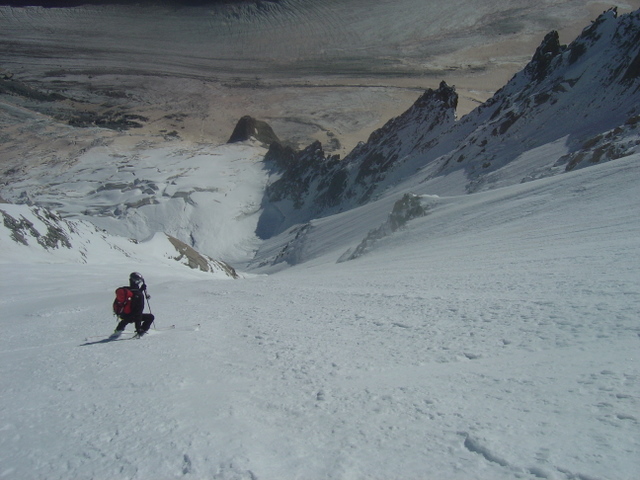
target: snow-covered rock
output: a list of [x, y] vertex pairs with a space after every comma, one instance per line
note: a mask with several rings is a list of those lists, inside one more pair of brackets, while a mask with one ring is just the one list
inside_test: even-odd
[[210, 257], [232, 263], [247, 256], [257, 242], [255, 231], [259, 217], [260, 205], [267, 174], [261, 161], [265, 151], [262, 147], [245, 144], [219, 145], [190, 145], [175, 140], [158, 147], [148, 146], [143, 142], [131, 148], [112, 144], [91, 148], [74, 161], [51, 165], [35, 166], [20, 174], [3, 186], [2, 193], [6, 200], [14, 203], [43, 206], [68, 218], [84, 219], [113, 234], [144, 241], [159, 232], [172, 236]]
[[367, 235], [353, 251], [350, 249], [341, 256], [338, 262], [342, 262], [355, 259], [366, 253], [377, 241], [389, 236], [406, 225], [410, 221], [423, 216], [427, 214], [430, 208], [434, 207], [438, 202], [438, 197], [427, 196], [425, 199], [417, 195], [407, 193], [399, 200], [394, 204], [393, 209], [384, 223], [378, 227], [370, 231]]

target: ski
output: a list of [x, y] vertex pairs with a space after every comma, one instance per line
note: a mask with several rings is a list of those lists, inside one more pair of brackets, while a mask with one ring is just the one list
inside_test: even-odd
[[84, 345], [91, 345], [103, 343], [107, 343], [117, 341], [128, 340], [133, 338], [137, 334], [134, 332], [125, 332], [119, 335], [113, 334], [106, 336], [106, 335], [86, 337]]
[[200, 323], [196, 324], [183, 326], [170, 325], [172, 326], [150, 329], [142, 335], [136, 334], [131, 338], [140, 339], [145, 336], [149, 335], [153, 335], [157, 333], [162, 333], [170, 330], [179, 331], [199, 331], [200, 327]]
[[85, 341], [89, 341], [97, 339], [111, 339], [115, 340], [120, 338], [124, 336], [127, 337], [132, 335], [136, 333], [134, 332], [123, 332], [117, 336], [114, 332], [108, 335], [103, 334], [101, 335], [97, 335], [89, 336], [85, 338]]
[[175, 329], [175, 325], [170, 325], [172, 326], [151, 329], [141, 334], [135, 333], [135, 335], [131, 338], [136, 339], [140, 339], [147, 336], [156, 334], [161, 333]]
[[88, 345], [102, 343], [106, 343], [114, 341], [137, 339], [140, 339], [145, 336], [151, 334], [164, 332], [172, 330], [185, 331], [199, 331], [201, 324], [197, 323], [198, 324], [176, 326], [175, 324], [163, 327], [150, 329], [145, 334], [141, 336], [137, 333], [133, 331], [124, 331], [119, 334], [113, 333], [109, 335], [97, 335], [86, 337], [84, 345]]
[[[90, 336], [86, 337], [86, 342], [94, 339], [104, 339], [114, 337], [112, 338], [116, 339], [125, 335], [127, 336], [136, 335], [136, 332], [132, 331], [124, 331], [119, 335], [115, 335], [115, 332], [108, 335], [103, 334], [99, 335]], [[167, 330], [174, 329], [176, 325], [169, 325], [171, 326], [159, 328], [153, 330]]]

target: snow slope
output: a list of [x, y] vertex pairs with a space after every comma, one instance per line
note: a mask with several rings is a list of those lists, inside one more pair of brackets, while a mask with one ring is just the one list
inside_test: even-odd
[[[431, 210], [375, 244], [356, 260], [336, 263], [348, 245], [356, 245], [372, 223], [359, 209], [313, 223], [316, 253], [312, 260], [273, 275], [230, 281], [213, 281], [204, 274], [152, 262], [134, 264], [147, 278], [158, 329], [175, 324], [176, 330], [152, 332], [147, 338], [106, 343], [86, 336], [109, 332], [114, 324], [109, 312], [113, 288], [124, 281], [134, 265], [53, 263], [3, 258], [1, 286], [0, 382], [0, 477], [4, 479], [155, 479], [422, 478], [479, 479], [545, 478], [554, 479], [634, 479], [640, 472], [640, 391], [639, 344], [640, 276], [639, 155], [635, 155], [574, 172], [482, 193], [429, 199]], [[391, 210], [380, 202], [368, 205], [381, 219]]]
[[257, 246], [255, 231], [267, 175], [261, 162], [265, 149], [250, 145], [195, 145], [178, 141], [170, 141], [159, 147], [149, 147], [143, 142], [133, 147], [114, 144], [92, 148], [71, 164], [47, 164], [30, 168], [27, 174], [5, 186], [3, 193], [6, 200], [43, 206], [63, 213], [68, 218], [85, 219], [114, 234], [144, 241], [159, 231], [179, 238], [201, 252], [230, 261], [245, 260]]

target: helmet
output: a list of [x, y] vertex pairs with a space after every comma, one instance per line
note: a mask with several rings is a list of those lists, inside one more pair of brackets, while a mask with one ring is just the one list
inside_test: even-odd
[[132, 272], [130, 275], [129, 279], [131, 287], [132, 286], [136, 285], [139, 289], [143, 284], [144, 286], [144, 279], [140, 273], [136, 272]]

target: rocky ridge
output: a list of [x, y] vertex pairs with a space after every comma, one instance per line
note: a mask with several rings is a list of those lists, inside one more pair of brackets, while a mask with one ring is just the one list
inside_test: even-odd
[[[526, 67], [516, 75], [488, 101], [458, 121], [454, 118], [457, 99], [455, 88], [442, 83], [437, 90], [428, 89], [409, 110], [388, 122], [341, 160], [324, 153], [320, 144], [315, 143], [298, 153], [274, 143], [265, 159], [274, 171], [263, 202], [265, 212], [261, 230], [263, 236], [280, 233], [295, 224], [364, 204], [391, 187], [413, 176], [416, 183], [432, 182], [457, 172], [464, 174], [466, 192], [471, 193], [503, 185], [504, 172], [512, 162], [522, 160], [525, 164], [523, 173], [516, 181], [527, 181], [630, 155], [639, 149], [638, 121], [640, 110], [640, 10], [619, 17], [615, 8], [600, 15], [572, 44], [562, 46], [557, 31], [547, 34]], [[545, 153], [545, 161], [524, 161], [535, 156], [536, 149], [555, 144], [553, 151]]]

